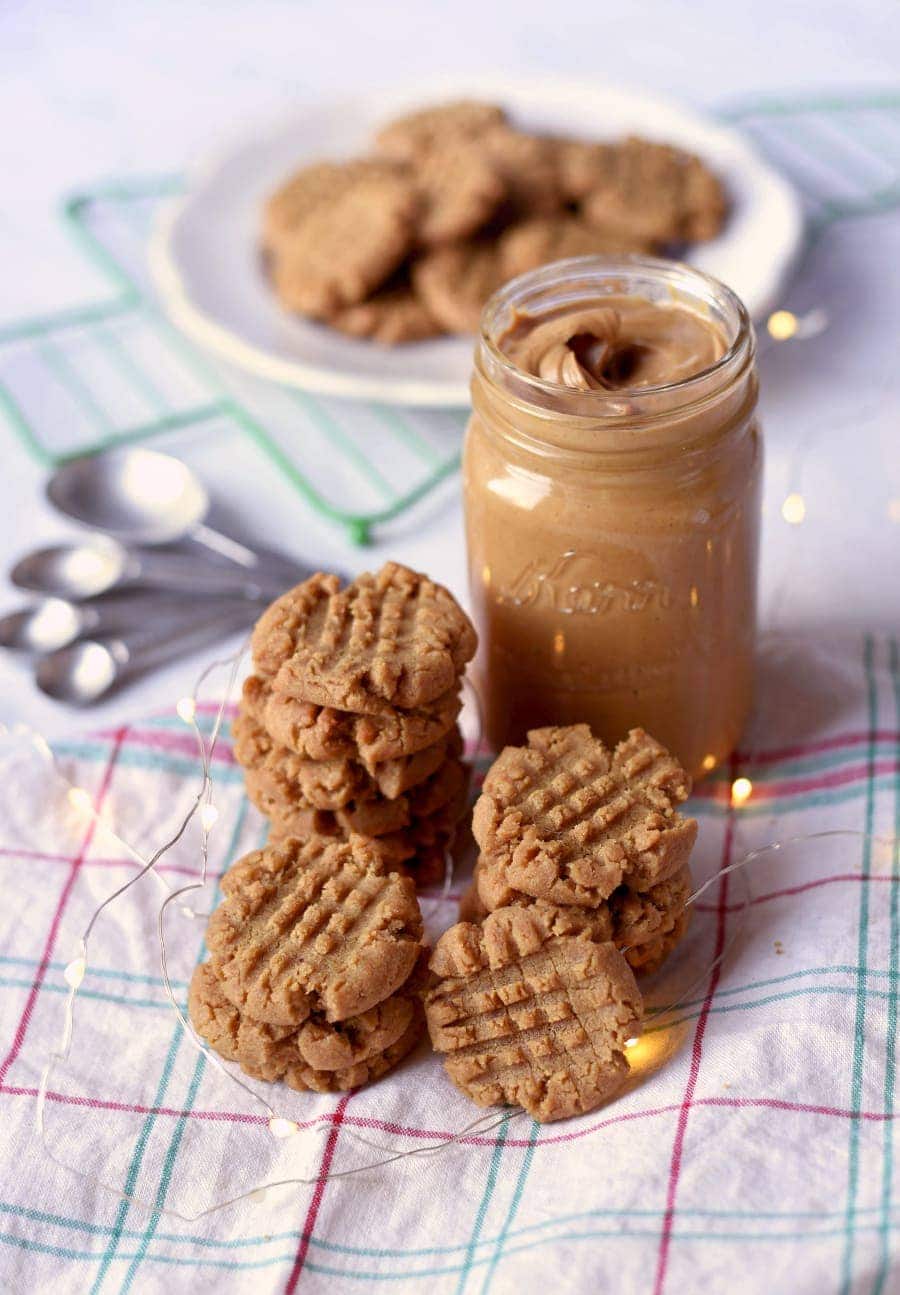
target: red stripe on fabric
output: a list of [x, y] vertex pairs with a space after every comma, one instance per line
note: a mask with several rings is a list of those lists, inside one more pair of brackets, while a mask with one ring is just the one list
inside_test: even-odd
[[[880, 776], [900, 772], [900, 760], [887, 759], [870, 765], [860, 765], [847, 769], [830, 771], [807, 777], [754, 783], [752, 799], [754, 804], [814, 791], [831, 790], [859, 781], [866, 781], [870, 776]], [[692, 792], [695, 799], [706, 801], [724, 801], [730, 795], [728, 785], [720, 784], [702, 784]]]
[[332, 1125], [323, 1154], [320, 1170], [309, 1206], [294, 1263], [285, 1288], [285, 1295], [292, 1295], [296, 1289], [304, 1266], [321, 1204], [343, 1117], [352, 1093], [348, 1093], [339, 1102], [334, 1113]]
[[[0, 859], [25, 860], [66, 865], [70, 866], [75, 862], [71, 856], [58, 855], [33, 851], [26, 851], [0, 847]], [[92, 857], [87, 865], [92, 868], [129, 868], [135, 871], [144, 865], [131, 857], [124, 857]], [[159, 863], [153, 866], [156, 873], [172, 872], [191, 877], [202, 877], [202, 868], [170, 863]], [[207, 877], [213, 880], [222, 875], [225, 869], [218, 873], [207, 869]]]
[[[662, 1225], [654, 1284], [654, 1295], [662, 1295], [665, 1283], [677, 1193], [687, 1126], [701, 1064], [703, 1039], [713, 1000], [721, 973], [721, 958], [724, 949], [728, 879], [727, 874], [721, 877], [718, 901], [718, 911], [714, 952], [714, 966], [696, 1027], [686, 1088], [679, 1112], [671, 1156], [665, 1215]], [[731, 858], [735, 825], [735, 815], [731, 809], [726, 822], [720, 870], [727, 868]], [[736, 766], [732, 760], [731, 779], [735, 776]]]
[[[848, 882], [858, 883], [885, 882], [889, 883], [894, 879], [892, 875], [864, 875], [852, 874], [838, 874], [774, 891], [752, 898], [747, 902], [751, 905], [759, 904], [783, 897], [797, 895], [828, 884]], [[709, 912], [719, 912], [719, 905], [694, 904], [696, 911]], [[726, 905], [726, 912], [740, 911], [745, 907], [744, 902]]]
[[[143, 749], [163, 751], [195, 758], [199, 761], [199, 754], [196, 736], [190, 732], [180, 733], [163, 730], [148, 730], [130, 729], [125, 745]], [[222, 738], [216, 745], [211, 755], [211, 762], [229, 765], [237, 764], [231, 745]], [[100, 733], [101, 738], [108, 735]]]
[[[178, 1118], [189, 1118], [212, 1122], [229, 1122], [260, 1127], [268, 1124], [268, 1117], [230, 1111], [209, 1111], [197, 1108], [184, 1109], [124, 1103], [57, 1092], [49, 1089], [45, 1094], [48, 1101], [90, 1109]], [[892, 1121], [900, 1115], [796, 1102], [771, 1098], [712, 1097], [695, 1099], [692, 1106], [717, 1106], [733, 1108], [765, 1108], [874, 1122]], [[681, 1102], [624, 1113], [597, 1122], [582, 1130], [542, 1137], [540, 1147], [581, 1139], [612, 1125], [668, 1114], [681, 1108]], [[390, 1133], [398, 1136], [443, 1141], [456, 1136], [450, 1131], [405, 1126], [375, 1118], [344, 1116], [341, 1121], [345, 1126]], [[39, 1090], [35, 1087], [9, 1085], [0, 1089], [4, 1095], [36, 1097]], [[496, 1139], [486, 1136], [472, 1135], [458, 1139], [459, 1145], [492, 1146]], [[299, 1123], [298, 1127], [305, 1129], [336, 1120], [334, 1111]], [[532, 1145], [531, 1140], [507, 1138], [505, 1145], [510, 1148], [524, 1148]]]
[[848, 746], [867, 745], [871, 739], [876, 742], [893, 743], [900, 742], [900, 730], [879, 730], [872, 733], [865, 731], [839, 735], [813, 742], [800, 744], [764, 752], [737, 752], [735, 758], [739, 763], [755, 765], [767, 763], [775, 763], [785, 760], [818, 754]]
[[[62, 888], [52, 920], [41, 958], [9, 1051], [0, 1068], [0, 1089], [4, 1084], [7, 1074], [17, 1058], [29, 1026], [34, 1007], [49, 966], [62, 918], [80, 869], [95, 833], [98, 818], [92, 817], [78, 855], [72, 860], [70, 872]], [[116, 732], [108, 762], [94, 802], [94, 813], [99, 815], [111, 783], [114, 769], [127, 730], [124, 726]]]

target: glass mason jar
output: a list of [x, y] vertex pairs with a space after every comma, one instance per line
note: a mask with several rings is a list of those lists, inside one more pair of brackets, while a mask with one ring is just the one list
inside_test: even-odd
[[[509, 282], [485, 307], [472, 382], [473, 409], [464, 444], [464, 487], [470, 584], [481, 641], [479, 668], [487, 740], [494, 749], [521, 741], [532, 726], [586, 722], [609, 744], [641, 725], [667, 746], [696, 778], [732, 752], [748, 714], [752, 694], [762, 453], [753, 329], [742, 303], [723, 284], [682, 264], [642, 257], [586, 258], [556, 263]], [[724, 354], [704, 371], [666, 385], [620, 390], [575, 390], [520, 371], [498, 345], [498, 339], [523, 315], [535, 322], [565, 312], [596, 308], [611, 294], [688, 307], [716, 324], [724, 341]]]

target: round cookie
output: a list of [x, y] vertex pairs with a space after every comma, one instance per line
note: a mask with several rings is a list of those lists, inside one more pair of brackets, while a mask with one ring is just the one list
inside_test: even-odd
[[295, 787], [297, 796], [318, 809], [337, 810], [352, 802], [381, 798], [396, 799], [431, 776], [442, 764], [448, 752], [449, 735], [432, 746], [411, 755], [377, 765], [371, 774], [357, 761], [345, 757], [331, 760], [308, 760], [273, 742], [267, 731], [250, 714], [241, 714], [233, 723], [234, 753], [239, 763], [246, 768], [263, 769], [282, 779], [286, 788]]
[[519, 1104], [537, 1121], [546, 1122], [592, 1111], [619, 1089], [629, 1071], [624, 1052], [625, 1041], [637, 1033], [642, 1014], [642, 1000], [630, 968], [612, 943], [592, 940], [588, 934], [556, 934], [551, 915], [514, 907], [491, 913], [481, 926], [461, 922], [440, 938], [429, 963], [437, 982], [425, 995], [425, 1009], [430, 1037], [452, 1081], [479, 1105]]
[[382, 837], [399, 832], [419, 820], [427, 819], [462, 796], [468, 783], [469, 769], [452, 753], [431, 777], [407, 793], [391, 801], [379, 796], [350, 801], [336, 810], [319, 810], [301, 795], [295, 783], [284, 777], [278, 768], [250, 767], [245, 770], [245, 784], [248, 797], [270, 820], [280, 835], [304, 836], [312, 833], [329, 836], [357, 834], [364, 837]]
[[612, 753], [583, 725], [531, 730], [526, 747], [506, 747], [488, 772], [473, 813], [473, 833], [487, 861], [496, 866], [504, 882], [517, 891], [558, 904], [597, 907], [622, 883], [643, 891], [686, 867], [697, 835], [697, 821], [683, 818], [675, 807], [689, 795], [690, 781], [686, 773], [659, 743], [637, 728]]
[[648, 240], [622, 232], [598, 230], [572, 216], [556, 216], [531, 219], [513, 225], [500, 236], [498, 248], [506, 277], [511, 278], [553, 261], [582, 256], [615, 255], [653, 251], [653, 245]]
[[271, 681], [272, 690], [325, 706], [367, 714], [424, 707], [458, 685], [459, 675], [476, 650], [477, 640], [472, 624], [449, 591], [420, 574], [390, 561], [376, 574], [365, 573], [341, 590], [338, 577], [318, 574], [289, 591], [266, 609], [252, 633], [252, 650], [258, 672]]
[[388, 346], [429, 339], [441, 335], [443, 330], [407, 282], [385, 286], [363, 301], [337, 310], [328, 317], [327, 324], [351, 337], [364, 338]]
[[277, 255], [279, 249], [302, 221], [318, 208], [328, 206], [362, 180], [389, 178], [405, 174], [405, 169], [387, 158], [374, 158], [335, 162], [318, 162], [305, 167], [292, 174], [267, 200], [263, 213], [263, 247], [270, 256]]
[[432, 315], [451, 333], [477, 333], [483, 308], [488, 299], [504, 282], [505, 277], [496, 241], [476, 238], [430, 251], [413, 263], [412, 274], [414, 288]]
[[487, 152], [477, 144], [459, 137], [439, 140], [417, 157], [413, 172], [421, 200], [416, 229], [417, 240], [424, 247], [439, 246], [472, 235], [489, 220], [507, 195], [507, 186]]
[[514, 130], [505, 125], [499, 125], [485, 132], [480, 138], [480, 144], [498, 171], [507, 188], [507, 200], [504, 210], [508, 217], [519, 219], [557, 214], [563, 209], [563, 196], [558, 169], [556, 141], [546, 137], [533, 135]]
[[301, 1046], [301, 1036], [312, 1027], [309, 1021], [298, 1032], [289, 1027], [272, 1027], [246, 1017], [226, 998], [208, 962], [196, 968], [189, 991], [189, 1015], [197, 1033], [225, 1059], [237, 1062], [248, 1076], [272, 1082], [283, 1079], [289, 1086], [302, 1091], [332, 1092], [355, 1088], [381, 1077], [406, 1056], [424, 1033], [424, 1016], [417, 991], [402, 999], [402, 1011], [390, 1013], [390, 1028], [377, 1027], [368, 1037], [369, 1044], [381, 1039], [385, 1046], [374, 1049], [354, 1040], [344, 1049], [323, 1042], [311, 1032], [306, 1045], [312, 1056], [334, 1058], [339, 1064], [322, 1068], [311, 1062]]
[[297, 1027], [316, 1010], [332, 1023], [357, 1015], [387, 998], [409, 978], [421, 948], [422, 920], [412, 881], [386, 869], [356, 840], [349, 843], [314, 837], [304, 841], [292, 837], [249, 854], [229, 868], [221, 883], [225, 898], [209, 919], [206, 938], [213, 968], [226, 998], [245, 1014], [270, 1025]]
[[582, 198], [580, 210], [585, 220], [601, 228], [639, 235], [658, 243], [705, 241], [716, 236], [724, 222], [727, 206], [724, 191], [716, 176], [695, 156], [671, 146], [631, 137], [616, 146], [609, 171]]
[[505, 122], [506, 116], [502, 108], [497, 105], [471, 100], [460, 100], [418, 110], [392, 120], [379, 129], [376, 135], [376, 145], [385, 155], [406, 160], [415, 160], [423, 153], [431, 152], [436, 146], [450, 140], [477, 139], [487, 130]]
[[318, 203], [270, 248], [269, 273], [277, 295], [286, 309], [324, 320], [346, 306], [360, 302], [389, 278], [412, 248], [420, 200], [414, 183], [401, 172], [358, 175], [332, 198]]
[[271, 690], [267, 682], [258, 675], [251, 675], [244, 681], [242, 705], [271, 735], [274, 741], [307, 759], [324, 760], [348, 757], [358, 759], [371, 774], [384, 761], [411, 755], [440, 741], [453, 727], [462, 705], [457, 686], [424, 707], [410, 711], [388, 710], [376, 715], [360, 715], [314, 704]]
[[608, 182], [615, 169], [617, 149], [614, 143], [593, 141], [571, 138], [556, 139], [556, 157], [559, 182], [566, 202], [578, 202], [596, 189]]

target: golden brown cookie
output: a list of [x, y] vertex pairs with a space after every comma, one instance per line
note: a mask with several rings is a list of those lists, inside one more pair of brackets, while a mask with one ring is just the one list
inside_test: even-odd
[[581, 212], [585, 220], [601, 228], [647, 238], [656, 243], [695, 242], [714, 238], [724, 222], [727, 205], [724, 191], [717, 177], [695, 156], [671, 146], [631, 137], [616, 146], [609, 170], [582, 198]]
[[263, 214], [263, 246], [270, 255], [277, 255], [278, 249], [302, 221], [315, 210], [333, 203], [360, 181], [408, 175], [406, 168], [387, 158], [364, 158], [340, 162], [320, 162], [309, 165], [292, 174], [267, 200]]
[[415, 261], [411, 269], [414, 287], [428, 309], [447, 331], [454, 333], [477, 333], [484, 304], [506, 279], [495, 240], [484, 237], [468, 240], [431, 251]]
[[506, 277], [511, 278], [553, 261], [579, 256], [617, 255], [653, 251], [653, 244], [647, 240], [622, 232], [598, 230], [573, 216], [555, 216], [527, 220], [512, 226], [500, 236], [498, 248]]
[[471, 100], [459, 100], [411, 112], [388, 122], [376, 133], [376, 144], [385, 155], [406, 160], [414, 160], [449, 140], [477, 139], [487, 130], [504, 122], [506, 118], [503, 109], [497, 105]]
[[271, 691], [266, 681], [253, 674], [244, 681], [242, 705], [271, 735], [275, 742], [308, 759], [327, 760], [349, 757], [359, 760], [370, 774], [385, 761], [402, 758], [434, 745], [449, 734], [459, 714], [462, 704], [458, 689], [452, 689], [423, 708], [407, 711], [387, 710], [377, 715], [359, 715], [312, 703]]
[[635, 889], [646, 889], [686, 867], [697, 835], [697, 821], [681, 817], [676, 808], [690, 793], [690, 778], [664, 748], [642, 730], [634, 729], [613, 754], [583, 725], [532, 730], [525, 747], [506, 747], [487, 774], [473, 814], [473, 833], [485, 858], [501, 872], [504, 882], [517, 891], [556, 903], [596, 907], [624, 882]]
[[592, 940], [588, 934], [556, 934], [551, 915], [514, 907], [491, 913], [481, 926], [462, 922], [441, 936], [429, 964], [438, 982], [425, 995], [425, 1009], [431, 1040], [453, 1082], [479, 1105], [518, 1104], [539, 1121], [546, 1122], [592, 1111], [620, 1087], [629, 1070], [624, 1051], [625, 1041], [637, 1033], [642, 1015], [642, 1000], [630, 968], [612, 943]]
[[486, 150], [476, 143], [457, 137], [439, 141], [418, 156], [412, 170], [420, 195], [420, 209], [416, 228], [417, 240], [422, 247], [438, 246], [470, 236], [487, 223], [507, 196], [508, 187]]
[[615, 169], [617, 153], [617, 147], [615, 143], [571, 138], [560, 138], [555, 141], [558, 178], [566, 202], [578, 202], [594, 190], [608, 182]]
[[[678, 942], [687, 927], [687, 902], [692, 890], [690, 870], [686, 868], [646, 891], [635, 891], [625, 886], [618, 887], [607, 900], [596, 907], [554, 906], [557, 912], [565, 915], [573, 930], [588, 930], [594, 939], [611, 940], [622, 950], [631, 967], [642, 973], [649, 962], [655, 971]], [[489, 912], [511, 905], [540, 908], [548, 903], [517, 891], [507, 885], [499, 868], [479, 858], [471, 887], [472, 893], [465, 896], [466, 914], [464, 918], [461, 900], [460, 920], [480, 921]]]
[[443, 334], [443, 328], [430, 314], [422, 301], [414, 292], [409, 283], [405, 281], [388, 284], [364, 300], [336, 311], [328, 317], [327, 323], [349, 336], [368, 339], [389, 346], [429, 339]]
[[636, 975], [649, 976], [659, 970], [669, 955], [681, 941], [689, 925], [691, 913], [690, 908], [686, 908], [674, 916], [668, 930], [652, 940], [623, 948], [623, 954]]
[[551, 139], [514, 130], [501, 124], [483, 133], [478, 140], [487, 156], [498, 170], [507, 190], [505, 212], [509, 218], [517, 219], [556, 214], [563, 209], [563, 196], [558, 169], [556, 142]]
[[273, 691], [337, 709], [377, 715], [395, 710], [423, 708], [458, 686], [459, 675], [474, 654], [477, 641], [472, 623], [446, 588], [403, 566], [389, 561], [376, 575], [365, 573], [342, 589], [337, 576], [317, 574], [276, 600], [259, 618], [251, 639], [256, 669], [270, 681]]
[[248, 798], [270, 819], [278, 834], [302, 836], [312, 833], [328, 836], [347, 836], [357, 834], [366, 837], [381, 837], [398, 832], [455, 802], [467, 784], [469, 769], [454, 755], [450, 755], [429, 779], [393, 801], [379, 796], [349, 801], [341, 808], [329, 811], [319, 810], [300, 793], [295, 782], [284, 777], [278, 768], [249, 768], [244, 772]]
[[[344, 1035], [339, 1034], [337, 1028], [308, 1020], [301, 1028], [265, 1025], [242, 1014], [224, 995], [210, 963], [199, 965], [192, 979], [188, 1001], [190, 1018], [198, 1034], [225, 1059], [238, 1062], [247, 1075], [271, 1082], [282, 1079], [294, 1089], [328, 1092], [355, 1088], [379, 1078], [399, 1062], [415, 1045], [424, 1032], [424, 1019], [418, 991], [389, 1000], [380, 1017], [367, 1013], [346, 1023]], [[337, 1065], [317, 1066], [310, 1057], [337, 1061]], [[371, 1048], [372, 1043], [386, 1040], [382, 1048]]]
[[276, 293], [285, 308], [323, 320], [364, 299], [391, 276], [414, 245], [419, 198], [415, 185], [403, 173], [387, 171], [376, 174], [354, 174], [353, 180], [332, 198], [317, 203], [271, 246], [268, 267]]
[[274, 742], [266, 729], [249, 714], [241, 714], [233, 721], [234, 755], [244, 768], [262, 768], [276, 775], [283, 783], [289, 797], [293, 787], [297, 797], [320, 809], [332, 810], [342, 808], [352, 801], [370, 800], [379, 797], [395, 799], [424, 781], [437, 771], [446, 758], [450, 741], [449, 734], [432, 746], [410, 755], [377, 764], [370, 774], [361, 763], [345, 757], [329, 760], [309, 760]]
[[387, 870], [357, 840], [349, 843], [313, 837], [306, 840], [288, 839], [245, 856], [228, 870], [221, 882], [225, 898], [210, 918], [206, 938], [214, 970], [226, 997], [244, 1013], [269, 1024], [298, 1026], [315, 1010], [333, 1023], [360, 1014], [390, 996], [410, 976], [421, 946], [422, 922], [412, 881]]

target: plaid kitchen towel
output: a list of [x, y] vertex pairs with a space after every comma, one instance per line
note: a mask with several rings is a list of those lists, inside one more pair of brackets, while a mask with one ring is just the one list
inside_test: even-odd
[[[38, 745], [8, 740], [0, 786], [3, 897], [0, 926], [2, 1198], [0, 1202], [0, 1279], [14, 1292], [323, 1292], [376, 1289], [470, 1295], [486, 1292], [739, 1292], [793, 1295], [896, 1291], [900, 1286], [900, 1187], [894, 1143], [900, 902], [895, 839], [900, 815], [900, 665], [897, 642], [866, 636], [771, 643], [762, 658], [758, 708], [741, 753], [697, 789], [691, 807], [701, 823], [694, 875], [712, 883], [699, 899], [685, 944], [644, 990], [654, 1019], [630, 1055], [635, 1078], [618, 1100], [582, 1119], [540, 1127], [523, 1115], [462, 1133], [481, 1113], [455, 1091], [425, 1044], [397, 1073], [368, 1089], [334, 1098], [237, 1083], [197, 1049], [164, 994], [156, 932], [161, 899], [199, 875], [199, 837], [193, 827], [151, 874], [110, 903], [92, 931], [87, 970], [76, 1001], [70, 1055], [48, 1075], [42, 1133], [35, 1129], [36, 1096], [49, 1055], [59, 1044], [79, 936], [95, 907], [137, 871], [123, 840], [144, 856], [156, 849], [183, 817], [200, 785], [194, 736], [174, 712], [56, 747], [58, 766], [77, 791], [58, 779]], [[183, 1000], [222, 869], [262, 838], [263, 822], [247, 805], [226, 728], [215, 752], [209, 884], [170, 903], [165, 920], [168, 966], [176, 997]], [[432, 933], [453, 921], [461, 878], [449, 899], [426, 901]], [[273, 1138], [261, 1094], [301, 1131], [286, 1139]], [[725, 871], [754, 849], [775, 843], [742, 871]]]

